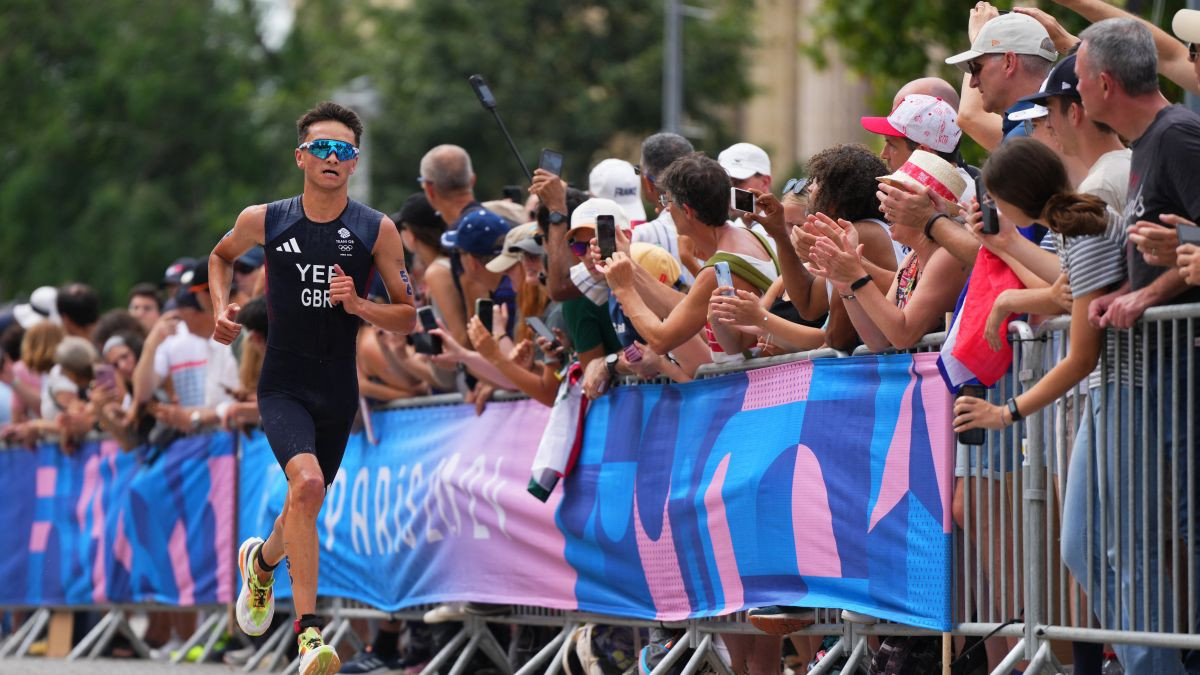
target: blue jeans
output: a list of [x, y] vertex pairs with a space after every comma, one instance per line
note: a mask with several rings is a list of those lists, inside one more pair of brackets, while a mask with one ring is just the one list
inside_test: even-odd
[[[1186, 436], [1171, 443], [1171, 416], [1183, 412], [1186, 399], [1168, 401], [1164, 407], [1163, 442], [1165, 456], [1177, 459], [1181, 483], [1172, 490], [1170, 470], [1165, 472], [1163, 488], [1173, 494], [1159, 494], [1156, 418], [1145, 428], [1142, 417], [1142, 387], [1109, 384], [1089, 390], [1083, 420], [1093, 422], [1078, 431], [1070, 461], [1065, 492], [1061, 544], [1063, 561], [1088, 594], [1089, 603], [1105, 628], [1157, 632], [1174, 632], [1173, 611], [1185, 599], [1174, 594], [1171, 563], [1164, 561], [1162, 598], [1166, 599], [1164, 621], [1159, 622], [1159, 560], [1158, 539], [1160, 528], [1173, 526], [1169, 509], [1160, 506], [1166, 498], [1179, 511], [1183, 542], [1187, 541]], [[1113, 647], [1129, 675], [1184, 675], [1179, 650], [1120, 644]], [[1151, 377], [1147, 393], [1153, 418], [1160, 393], [1157, 378]], [[1090, 550], [1087, 522], [1090, 501], [1092, 520]], [[1179, 544], [1170, 539], [1168, 528], [1164, 541], [1174, 551]], [[1142, 432], [1149, 432], [1148, 443], [1143, 445]], [[1143, 536], [1149, 537], [1149, 547], [1143, 547]], [[1108, 408], [1099, 404], [1102, 396]], [[1150, 480], [1143, 486], [1143, 475]]]

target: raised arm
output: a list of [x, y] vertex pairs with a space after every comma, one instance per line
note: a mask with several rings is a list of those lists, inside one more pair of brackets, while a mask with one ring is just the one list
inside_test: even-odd
[[652, 350], [660, 354], [666, 354], [697, 334], [705, 325], [707, 318], [707, 301], [716, 287], [715, 274], [710, 268], [701, 272], [691, 290], [664, 320], [660, 320], [639, 295], [633, 282], [633, 260], [619, 251], [604, 268], [609, 283], [627, 317]]
[[1110, 18], [1134, 18], [1148, 27], [1153, 35], [1158, 54], [1158, 72], [1185, 89], [1195, 94], [1200, 94], [1200, 85], [1192, 65], [1188, 59], [1188, 50], [1181, 42], [1154, 24], [1130, 13], [1103, 0], [1055, 0], [1056, 3], [1077, 13], [1093, 23]]

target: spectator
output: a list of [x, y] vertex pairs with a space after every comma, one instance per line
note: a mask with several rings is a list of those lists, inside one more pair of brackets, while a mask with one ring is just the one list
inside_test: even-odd
[[561, 303], [551, 303], [542, 282], [544, 249], [537, 241], [538, 226], [535, 221], [511, 228], [506, 235], [502, 252], [485, 265], [488, 272], [505, 274], [509, 279], [511, 284], [518, 289], [516, 303], [518, 314], [513, 340], [517, 342], [533, 339], [532, 331], [523, 319], [527, 317], [539, 317], [550, 327], [565, 328], [562, 318]]
[[1021, 97], [1038, 91], [1058, 54], [1045, 28], [1035, 18], [1017, 13], [1000, 15], [991, 4], [984, 2], [972, 9], [969, 30], [971, 49], [946, 59], [946, 63], [957, 66], [966, 72], [958, 120], [959, 127], [987, 150], [994, 149], [1008, 135], [1024, 135], [1020, 125], [1000, 116], [1014, 111]]
[[[891, 348], [907, 349], [916, 344], [924, 335], [941, 327], [946, 313], [952, 311], [959, 293], [965, 283], [967, 270], [947, 252], [913, 229], [900, 227], [891, 229], [892, 238], [910, 251], [899, 266], [899, 273], [880, 279], [867, 271], [858, 248], [857, 230], [846, 219], [835, 222], [827, 216], [819, 216], [818, 226], [824, 235], [812, 247], [813, 272], [827, 278], [838, 293], [858, 334], [869, 349], [876, 352]], [[905, 164], [888, 178], [921, 185], [942, 195], [950, 202], [957, 203], [966, 189], [966, 181], [958, 174], [954, 165], [933, 154], [918, 149]], [[919, 284], [927, 276], [937, 279], [937, 284]], [[891, 283], [886, 293], [882, 292], [880, 281]]]
[[95, 417], [87, 408], [84, 393], [88, 390], [93, 380], [98, 354], [96, 349], [89, 340], [78, 336], [68, 335], [55, 347], [55, 365], [43, 380], [42, 421], [54, 420], [64, 440], [69, 439], [68, 444], [75, 447], [79, 438], [93, 427]]
[[147, 334], [154, 326], [162, 312], [162, 299], [154, 285], [147, 283], [139, 283], [132, 287], [128, 295], [127, 304], [127, 309], [142, 325]]
[[954, 165], [959, 162], [958, 148], [962, 133], [956, 124], [957, 111], [948, 103], [938, 98], [926, 95], [914, 94], [904, 98], [887, 117], [862, 117], [861, 124], [867, 131], [884, 136], [885, 144], [880, 156], [887, 165], [889, 171], [894, 172], [900, 169], [916, 149], [936, 154]]
[[[715, 274], [707, 269], [721, 261], [729, 262], [736, 287], [761, 296], [779, 274], [779, 267], [771, 248], [762, 236], [743, 228], [732, 227], [727, 222], [730, 179], [724, 168], [716, 161], [697, 153], [677, 160], [658, 178], [662, 191], [660, 201], [670, 212], [680, 234], [691, 237], [698, 253], [708, 260], [685, 298], [661, 321], [638, 292], [634, 282], [634, 264], [627, 254], [619, 252], [607, 261], [603, 270], [627, 317], [652, 351], [665, 355], [681, 346], [707, 325], [709, 299], [717, 287]], [[716, 325], [705, 333], [715, 360], [728, 361], [743, 358], [742, 351], [753, 345], [753, 337]]]
[[[858, 145], [839, 145], [816, 154], [809, 160], [808, 211], [813, 214], [822, 213], [834, 219], [843, 219], [853, 223], [864, 249], [864, 258], [882, 270], [894, 273], [903, 254], [890, 238], [890, 226], [877, 218], [879, 208], [876, 196], [877, 178], [888, 172], [882, 160], [865, 147]], [[815, 275], [803, 265], [809, 258], [809, 248], [816, 239], [817, 232], [797, 232], [795, 245], [783, 219], [767, 219], [754, 214], [748, 216], [766, 227], [768, 234], [777, 242], [784, 287], [801, 318], [810, 322], [824, 321], [825, 344], [843, 351], [852, 350], [858, 340], [841, 297], [833, 297], [832, 290], [824, 278]]]
[[[1113, 18], [1133, 19], [1142, 23], [1152, 34], [1157, 51], [1158, 72], [1176, 84], [1194, 94], [1200, 94], [1200, 82], [1195, 73], [1194, 59], [1189, 52], [1188, 46], [1173, 38], [1158, 26], [1104, 0], [1055, 0], [1058, 4], [1074, 11], [1090, 22], [1094, 23]], [[1041, 22], [1053, 39], [1057, 49], [1061, 52], [1066, 52], [1072, 47], [1078, 45], [1079, 39], [1065, 30], [1054, 17], [1035, 7], [1016, 7], [1013, 11], [1031, 16]], [[1190, 38], [1186, 27], [1191, 10], [1183, 9], [1176, 13], [1173, 28], [1177, 36], [1185, 42], [1196, 44], [1195, 38], [1200, 32], [1195, 23], [1191, 23]], [[1184, 21], [1184, 32], [1180, 30], [1180, 16]]]
[[43, 321], [26, 331], [21, 347], [21, 362], [16, 366], [15, 386], [24, 404], [22, 411], [14, 411], [14, 419], [18, 421], [43, 418], [43, 393], [50, 388], [49, 375], [55, 364], [55, 356], [58, 345], [66, 335], [59, 325], [53, 322]]
[[459, 219], [470, 207], [478, 205], [473, 192], [475, 176], [469, 154], [460, 146], [445, 144], [434, 147], [423, 156], [420, 163], [420, 182], [430, 205], [453, 230], [457, 228]]
[[92, 341], [98, 348], [104, 346], [110, 337], [119, 334], [126, 334], [137, 335], [143, 342], [147, 333], [140, 321], [129, 312], [123, 309], [112, 309], [102, 315], [93, 328], [90, 337]]
[[669, 209], [660, 207], [661, 191], [655, 181], [672, 162], [693, 152], [694, 148], [688, 140], [678, 134], [662, 132], [647, 137], [642, 143], [640, 165], [636, 167], [641, 179], [642, 196], [659, 210], [656, 218], [634, 229], [633, 241], [654, 244], [667, 250], [682, 266], [681, 279], [684, 284], [690, 286], [694, 281], [694, 276], [701, 267], [692, 252], [691, 244], [686, 239], [681, 241]]
[[[169, 382], [174, 395], [170, 402], [159, 402], [153, 406], [155, 416], [168, 427], [187, 432], [220, 423], [216, 409], [217, 405], [231, 400], [238, 386], [237, 365], [230, 348], [211, 340], [214, 324], [208, 288], [208, 264], [206, 258], [196, 263], [192, 269], [180, 276], [180, 286], [174, 299], [178, 309], [165, 313], [147, 338], [134, 375], [134, 400], [140, 404], [149, 403], [159, 388]], [[186, 331], [176, 331], [180, 322], [186, 327]]]
[[[772, 171], [769, 156], [763, 149], [756, 145], [743, 142], [728, 147], [718, 155], [718, 161], [730, 176], [732, 187], [747, 190], [756, 190], [762, 193], [772, 193]], [[761, 234], [774, 249], [775, 243], [767, 237], [765, 230], [756, 223], [751, 223], [751, 227]], [[730, 213], [735, 225], [742, 227], [747, 226], [739, 214], [731, 209]]]
[[590, 171], [588, 191], [594, 197], [611, 200], [620, 205], [634, 230], [640, 225], [646, 222], [646, 213], [641, 194], [641, 183], [635, 167], [623, 159], [609, 158], [601, 161]]
[[[509, 229], [509, 223], [501, 217], [481, 207], [473, 207], [458, 219], [456, 228], [443, 233], [441, 240], [442, 246], [455, 252], [461, 262], [463, 279], [479, 292], [481, 297], [489, 297], [497, 304], [508, 305], [509, 315], [515, 320], [515, 290], [511, 280], [502, 274], [497, 274], [488, 270], [486, 264], [503, 251], [504, 238]], [[474, 315], [473, 303], [468, 309], [468, 314]]]
[[15, 319], [23, 328], [28, 329], [45, 320], [49, 320], [57, 324], [61, 323], [58, 312], [57, 305], [58, 288], [50, 286], [43, 286], [34, 290], [27, 303], [18, 304], [13, 309], [13, 315]]
[[63, 328], [67, 335], [76, 336], [90, 339], [92, 328], [99, 319], [100, 309], [99, 297], [94, 289], [83, 283], [71, 283], [60, 288], [56, 300], [57, 309], [62, 321]]
[[[1195, 169], [1195, 158], [1200, 155], [1200, 116], [1179, 106], [1170, 105], [1159, 90], [1157, 56], [1153, 35], [1143, 23], [1132, 19], [1107, 19], [1084, 30], [1076, 62], [1079, 95], [1090, 117], [1107, 125], [1132, 142], [1130, 194], [1123, 218], [1141, 255], [1130, 255], [1128, 284], [1091, 302], [1089, 317], [1096, 327], [1130, 328], [1148, 307], [1200, 300], [1200, 290], [1187, 288], [1177, 274], [1164, 274], [1163, 264], [1172, 264], [1177, 242], [1174, 227], [1185, 219], [1195, 222], [1200, 215], [1200, 174]], [[1154, 553], [1146, 557], [1126, 550], [1128, 564], [1119, 566], [1121, 589], [1145, 589], [1150, 608], [1148, 621], [1135, 621], [1126, 610], [1117, 620], [1119, 628], [1151, 631], [1171, 629], [1159, 622]], [[1161, 428], [1144, 420], [1136, 409], [1129, 437], [1146, 439], [1130, 451], [1139, 452], [1134, 464], [1141, 471], [1152, 472], [1158, 453], [1142, 453], [1137, 450], [1165, 446], [1167, 455], [1179, 461], [1196, 461], [1195, 449], [1171, 433], [1170, 423]], [[1178, 650], [1117, 645], [1117, 652], [1128, 673], [1182, 673]], [[1154, 408], [1176, 372], [1159, 372], [1156, 360], [1146, 364], [1124, 364], [1135, 372], [1144, 373], [1144, 382], [1122, 383], [1117, 398], [1140, 396]], [[1191, 344], [1169, 344], [1161, 356], [1172, 370], [1190, 359]], [[1177, 395], [1161, 402], [1169, 418], [1192, 414], [1187, 405], [1190, 395]], [[1116, 508], [1141, 510], [1140, 505], [1157, 502], [1157, 495], [1134, 494]], [[1174, 507], [1183, 511], [1192, 496], [1179, 484]], [[1116, 424], [1120, 405], [1111, 405], [1106, 426]], [[1152, 536], [1158, 525], [1157, 516], [1149, 516]], [[1112, 613], [1114, 596], [1110, 595], [1104, 611]], [[1188, 550], [1187, 555], [1195, 557], [1200, 552]]]
[[406, 251], [411, 251], [420, 265], [427, 304], [433, 307], [455, 340], [462, 344], [467, 343], [466, 324], [466, 312], [461, 291], [456, 285], [451, 266], [451, 260], [441, 242], [441, 236], [446, 232], [446, 224], [433, 208], [424, 193], [415, 193], [407, 199], [401, 209], [393, 218], [399, 228]]
[[[163, 293], [163, 297], [167, 298], [167, 305], [172, 304], [177, 291], [179, 287], [182, 275], [195, 267], [196, 259], [189, 257], [179, 257], [166, 268], [163, 278], [158, 284]], [[164, 305], [164, 310], [168, 308]]]
[[263, 294], [265, 276], [263, 272], [263, 266], [265, 262], [265, 253], [262, 246], [255, 246], [236, 259], [233, 266], [233, 281], [230, 302], [242, 306], [253, 298]]
[[[133, 405], [132, 392], [133, 374], [144, 343], [144, 336], [139, 333], [117, 333], [107, 338], [100, 351], [103, 366], [97, 366], [94, 386], [88, 391], [88, 400], [101, 428], [115, 438], [124, 450], [128, 451], [139, 445], [141, 438], [139, 407]], [[152, 416], [144, 417], [152, 425]]]
[[13, 388], [15, 374], [14, 369], [20, 358], [20, 350], [21, 342], [24, 336], [24, 330], [15, 320], [0, 333], [0, 429], [12, 422], [13, 410], [17, 395]]
[[[563, 304], [563, 315], [567, 333], [574, 347], [580, 363], [586, 368], [589, 362], [620, 350], [622, 346], [607, 308], [608, 292], [601, 287], [604, 306], [586, 297], [574, 299]], [[613, 216], [617, 232], [629, 231], [629, 221], [621, 207], [614, 202], [603, 199], [593, 198], [584, 202], [572, 211], [570, 227], [566, 233], [566, 241], [571, 253], [589, 277], [603, 277], [589, 254], [590, 242], [595, 238], [597, 217], [601, 215]]]

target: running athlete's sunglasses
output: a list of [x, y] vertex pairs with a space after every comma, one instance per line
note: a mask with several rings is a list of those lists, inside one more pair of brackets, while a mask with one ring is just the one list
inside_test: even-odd
[[316, 158], [324, 160], [331, 154], [335, 154], [339, 161], [347, 161], [357, 158], [360, 150], [352, 144], [344, 141], [329, 139], [319, 139], [299, 144], [298, 149], [307, 151]]

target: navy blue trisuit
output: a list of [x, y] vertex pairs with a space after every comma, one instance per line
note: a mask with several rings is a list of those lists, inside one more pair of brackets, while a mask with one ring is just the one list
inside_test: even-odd
[[372, 256], [383, 214], [350, 199], [341, 216], [327, 223], [314, 222], [305, 217], [300, 196], [268, 204], [265, 220], [266, 296], [269, 322], [267, 348], [258, 387], [258, 403], [264, 431], [281, 468], [302, 452], [316, 455], [326, 486], [334, 482], [358, 406], [356, 347], [360, 319], [329, 302], [329, 288], [336, 264], [354, 280], [357, 295], [365, 297], [375, 271]]

